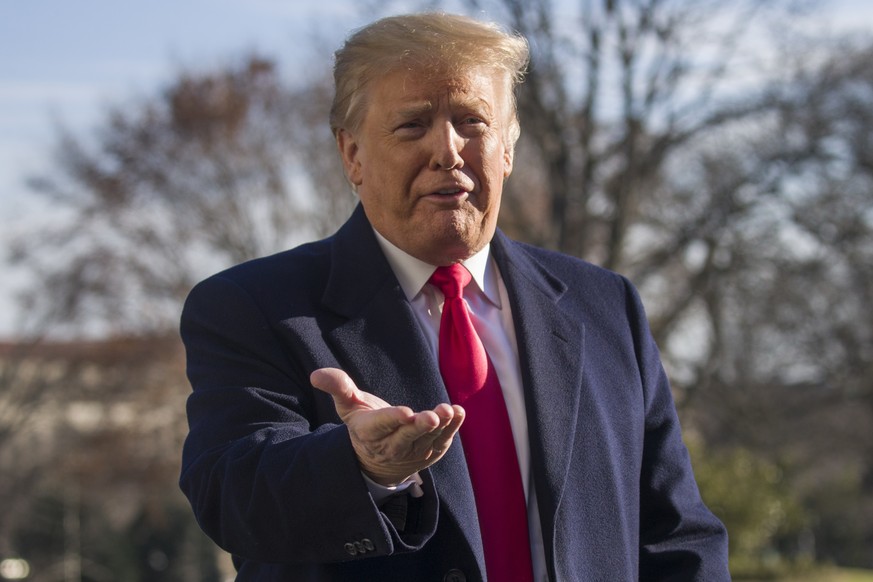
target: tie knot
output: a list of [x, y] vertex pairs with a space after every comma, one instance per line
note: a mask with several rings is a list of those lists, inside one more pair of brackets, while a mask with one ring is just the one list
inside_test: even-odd
[[470, 281], [472, 277], [468, 270], [459, 263], [456, 263], [449, 266], [444, 266], [438, 267], [429, 280], [430, 283], [439, 288], [446, 298], [462, 297], [463, 293], [463, 289]]

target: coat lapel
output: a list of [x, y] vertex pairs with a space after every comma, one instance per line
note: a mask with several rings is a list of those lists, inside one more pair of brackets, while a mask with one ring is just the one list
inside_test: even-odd
[[[355, 381], [360, 388], [376, 395], [393, 405], [406, 405], [416, 411], [434, 408], [439, 403], [449, 401], [437, 364], [430, 351], [414, 313], [380, 248], [360, 205], [337, 234], [332, 251], [331, 274], [322, 299], [324, 306], [340, 316], [339, 325], [326, 331], [325, 338], [331, 346], [339, 364]], [[459, 524], [475, 554], [481, 558], [482, 550], [474, 499], [460, 441], [455, 441], [444, 458], [430, 468], [440, 494], [441, 509]]]
[[548, 562], [554, 563], [553, 551], [555, 516], [564, 488], [571, 457], [580, 403], [579, 389], [583, 364], [584, 327], [578, 313], [569, 313], [562, 308], [560, 300], [567, 286], [499, 232], [492, 241], [492, 251], [508, 290], [516, 330], [527, 412], [533, 474]]

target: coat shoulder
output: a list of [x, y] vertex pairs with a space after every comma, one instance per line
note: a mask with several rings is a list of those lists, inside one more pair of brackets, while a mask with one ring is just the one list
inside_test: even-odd
[[535, 273], [563, 292], [569, 292], [570, 296], [582, 296], [588, 300], [597, 297], [614, 299], [619, 296], [635, 295], [636, 291], [628, 279], [624, 276], [580, 258], [556, 251], [513, 240], [501, 234], [496, 241], [497, 252], [523, 271]]

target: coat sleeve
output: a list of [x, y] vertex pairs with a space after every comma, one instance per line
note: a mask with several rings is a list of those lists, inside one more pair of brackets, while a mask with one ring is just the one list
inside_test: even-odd
[[627, 283], [630, 311], [629, 318], [634, 327], [635, 347], [644, 391], [645, 427], [642, 465], [640, 479], [640, 581], [658, 581], [675, 580], [709, 582], [729, 581], [727, 550], [727, 533], [722, 523], [706, 507], [699, 494], [687, 450], [683, 442], [671, 389], [637, 292]]
[[307, 338], [313, 345], [288, 346], [245, 288], [225, 277], [215, 276], [194, 288], [187, 300], [182, 314], [181, 333], [187, 353], [187, 373], [193, 389], [187, 404], [189, 433], [184, 446], [180, 484], [202, 529], [221, 547], [239, 557], [260, 562], [297, 563], [325, 563], [414, 551], [432, 536], [436, 526], [437, 498], [429, 471], [422, 472], [425, 494], [420, 500], [409, 499], [407, 526], [401, 530], [372, 500], [362, 476], [345, 427], [337, 418], [330, 397], [312, 388], [307, 378], [314, 367], [325, 365], [314, 354], [330, 354], [317, 337]]

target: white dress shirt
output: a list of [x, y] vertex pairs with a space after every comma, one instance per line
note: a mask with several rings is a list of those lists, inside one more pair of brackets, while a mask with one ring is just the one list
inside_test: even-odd
[[[494, 365], [503, 393], [510, 421], [527, 503], [528, 524], [534, 574], [534, 580], [547, 580], [542, 533], [531, 473], [527, 422], [516, 336], [507, 291], [497, 266], [490, 256], [490, 245], [486, 247], [462, 263], [472, 275], [472, 282], [464, 289], [464, 299], [470, 312], [473, 325]], [[415, 258], [395, 246], [374, 230], [381, 247], [415, 313], [434, 358], [438, 362], [438, 339], [444, 296], [436, 287], [427, 283], [436, 267]]]

